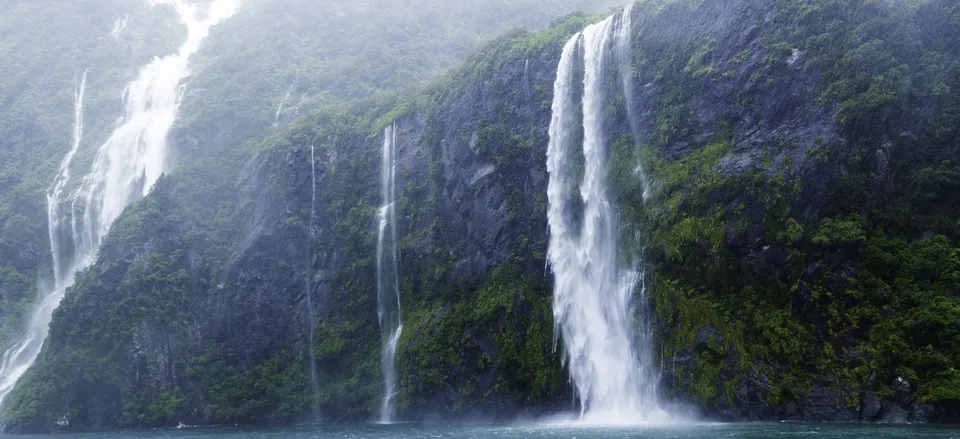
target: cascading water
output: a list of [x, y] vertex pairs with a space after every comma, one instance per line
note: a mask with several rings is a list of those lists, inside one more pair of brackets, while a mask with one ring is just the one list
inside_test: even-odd
[[279, 103], [275, 115], [274, 126], [277, 126], [279, 123], [281, 115], [286, 104], [290, 98], [295, 86], [296, 86], [296, 81], [289, 86], [287, 91], [284, 96]]
[[126, 28], [128, 24], [129, 20], [129, 15], [121, 18], [117, 19], [111, 32], [110, 33], [111, 37], [115, 39], [119, 39], [121, 35]]
[[[70, 179], [70, 166], [74, 157], [79, 149], [82, 140], [84, 124], [84, 112], [83, 105], [85, 94], [87, 75], [90, 69], [85, 69], [82, 75], [79, 86], [75, 93], [74, 123], [71, 148], [63, 159], [51, 190], [47, 193], [48, 215], [48, 231], [51, 247], [55, 256], [61, 247], [59, 234], [55, 233], [58, 229], [60, 216], [57, 211], [59, 207], [59, 201], [62, 197], [65, 188]], [[58, 279], [65, 276], [60, 258], [53, 257], [54, 279]]]
[[121, 122], [105, 143], [99, 147], [91, 170], [69, 194], [64, 194], [70, 182], [70, 165], [80, 145], [83, 129], [83, 100], [85, 89], [85, 75], [76, 94], [73, 145], [61, 164], [60, 170], [48, 195], [48, 223], [54, 269], [54, 288], [41, 294], [31, 314], [23, 337], [4, 353], [0, 370], [0, 403], [34, 362], [48, 333], [53, 312], [59, 305], [67, 288], [73, 284], [76, 272], [90, 266], [95, 260], [100, 243], [115, 220], [126, 206], [149, 193], [152, 186], [165, 170], [167, 134], [176, 118], [183, 91], [180, 82], [190, 74], [188, 61], [208, 35], [210, 28], [233, 15], [239, 6], [239, 0], [215, 0], [205, 3], [205, 13], [201, 16], [200, 8], [183, 0], [149, 0], [152, 5], [167, 4], [173, 6], [187, 30], [187, 38], [177, 53], [163, 58], [156, 58], [140, 70], [138, 77], [126, 87], [123, 98], [125, 113]]
[[[550, 235], [548, 258], [554, 277], [554, 315], [557, 331], [564, 343], [564, 357], [581, 406], [581, 418], [589, 422], [627, 423], [663, 420], [657, 396], [657, 377], [653, 370], [648, 335], [635, 336], [635, 311], [633, 297], [640, 277], [638, 271], [624, 267], [619, 255], [617, 213], [608, 196], [607, 179], [609, 149], [604, 130], [605, 86], [612, 66], [630, 59], [618, 45], [629, 44], [629, 9], [588, 28], [568, 41], [563, 50], [555, 84], [547, 161], [548, 175], [548, 219]], [[582, 133], [578, 125], [578, 105], [582, 105]], [[572, 188], [578, 184], [580, 200], [574, 198]], [[608, 54], [612, 50], [622, 55], [611, 59]], [[582, 220], [575, 214], [582, 208]], [[581, 61], [583, 77], [578, 76]], [[582, 80], [582, 95], [577, 85]], [[620, 64], [621, 73], [628, 66]]]
[[[58, 297], [45, 297], [40, 300], [30, 317], [29, 325], [21, 339], [4, 353], [0, 367], [0, 403], [13, 388], [18, 380], [29, 368], [40, 349], [53, 311], [59, 301]], [[47, 195], [48, 207], [48, 234], [54, 255], [53, 268], [56, 281], [56, 289], [60, 289], [60, 279], [64, 270], [61, 259], [56, 256], [61, 246], [60, 236], [57, 230], [61, 220], [58, 214], [58, 205], [66, 185], [70, 178], [70, 165], [81, 144], [84, 125], [84, 113], [83, 109], [88, 69], [83, 72], [75, 93], [74, 122], [71, 147], [61, 163], [53, 185]]]
[[[634, 4], [632, 3], [625, 8], [620, 17], [620, 24], [616, 27], [615, 36], [616, 51], [620, 70], [626, 109], [629, 122], [634, 139], [638, 139], [640, 135], [636, 117], [634, 113], [635, 103], [633, 91], [633, 77], [631, 52], [632, 29], [631, 20]], [[650, 186], [646, 170], [642, 162], [637, 164], [635, 170], [643, 187], [642, 197], [645, 202], [650, 198]]]
[[399, 288], [396, 231], [395, 185], [397, 128], [395, 124], [385, 129], [382, 157], [382, 194], [383, 204], [378, 211], [379, 226], [378, 231], [377, 264], [378, 314], [382, 337], [381, 363], [384, 380], [384, 391], [381, 408], [380, 423], [389, 423], [393, 421], [394, 411], [394, 401], [398, 392], [395, 373], [395, 357], [402, 329]]

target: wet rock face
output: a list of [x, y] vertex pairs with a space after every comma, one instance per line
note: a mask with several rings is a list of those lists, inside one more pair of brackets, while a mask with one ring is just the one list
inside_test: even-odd
[[[56, 393], [37, 397], [46, 412], [23, 422], [33, 430], [56, 430], [62, 418], [75, 430], [225, 422], [287, 422], [301, 419], [316, 395], [307, 395], [311, 360], [320, 372], [323, 415], [332, 420], [366, 420], [377, 409], [379, 334], [376, 312], [375, 210], [379, 203], [380, 116], [387, 110], [356, 109], [376, 114], [323, 117], [291, 132], [247, 162], [212, 194], [190, 192], [189, 175], [164, 182], [142, 206], [117, 223], [137, 231], [114, 237], [59, 312], [36, 382], [57, 382]], [[495, 45], [443, 86], [429, 92], [430, 105], [413, 105], [397, 119], [398, 228], [402, 299], [407, 313], [398, 358], [406, 418], [504, 417], [570, 408], [571, 390], [552, 346], [546, 266], [546, 154], [552, 89], [564, 34], [540, 50], [517, 50], [510, 44]], [[689, 157], [718, 135], [727, 138], [731, 147], [709, 171], [736, 180], [755, 172], [768, 178], [780, 172], [804, 182], [787, 203], [798, 221], [815, 227], [827, 208], [827, 198], [845, 171], [840, 164], [819, 157], [820, 146], [848, 147], [836, 122], [837, 106], [820, 98], [824, 72], [812, 61], [817, 54], [783, 46], [778, 58], [761, 38], [776, 13], [776, 1], [722, 0], [701, 3], [694, 9], [669, 4], [652, 19], [636, 24], [637, 67], [632, 73], [633, 107], [623, 112], [619, 81], [611, 81], [606, 131], [612, 144], [632, 133], [634, 142], [667, 161]], [[816, 375], [783, 392], [781, 379], [790, 366], [775, 353], [757, 359], [744, 356], [735, 334], [723, 331], [733, 321], [696, 322], [661, 317], [654, 325], [661, 344], [685, 330], [687, 336], [661, 360], [661, 386], [670, 403], [711, 419], [899, 422], [956, 419], [960, 409], [951, 403], [924, 404], [915, 397], [915, 383], [870, 378], [865, 384]], [[733, 256], [728, 266], [757, 265], [765, 278], [777, 279], [798, 263], [796, 285], [782, 301], [786, 309], [799, 314], [815, 308], [821, 297], [817, 287], [846, 292], [857, 270], [855, 251], [841, 250], [798, 261], [784, 242], [764, 242], [771, 201], [745, 191], [713, 193], [703, 203], [741, 212], [742, 229], [721, 234], [718, 247]], [[680, 58], [677, 71], [722, 68], [725, 73], [675, 89], [670, 78], [657, 77], [658, 63], [685, 46], [710, 51], [710, 64]], [[871, 209], [891, 192], [894, 141], [883, 140], [862, 157], [870, 166]], [[82, 345], [93, 327], [110, 343], [81, 351], [67, 351], [74, 344]], [[217, 393], [222, 382], [238, 383], [237, 389], [268, 387], [262, 394]], [[230, 400], [245, 398], [261, 404], [245, 413], [231, 412]], [[95, 326], [131, 310], [148, 310], [116, 326]], [[491, 273], [507, 266], [517, 268], [509, 282], [493, 279]], [[86, 375], [56, 375], [53, 371], [71, 370], [78, 357]], [[90, 360], [113, 354], [108, 375]], [[830, 317], [817, 311], [809, 326], [824, 329]], [[643, 201], [627, 200], [622, 211], [641, 210]], [[924, 16], [937, 32], [947, 25], [936, 17]], [[677, 305], [666, 301], [648, 304], [652, 311]], [[695, 372], [711, 371], [711, 381], [695, 381]], [[679, 114], [677, 127], [667, 126], [666, 113]], [[705, 263], [680, 275], [688, 278], [709, 267]], [[170, 307], [164, 301], [173, 290], [183, 293]], [[650, 288], [661, 265], [650, 263]], [[277, 358], [293, 358], [286, 364], [270, 363]], [[708, 386], [710, 399], [697, 400]], [[749, 328], [751, 316], [737, 316]], [[141, 277], [145, 266], [157, 272]]]
[[[437, 331], [475, 290], [487, 280], [492, 269], [515, 264], [523, 275], [542, 280], [545, 266], [542, 256], [546, 243], [545, 199], [547, 179], [545, 159], [550, 115], [549, 101], [560, 51], [558, 47], [521, 58], [510, 58], [501, 53], [492, 55], [493, 66], [471, 72], [473, 77], [455, 92], [443, 95], [433, 113], [400, 119], [398, 163], [405, 171], [396, 184], [412, 195], [400, 209], [399, 235], [415, 238], [401, 249], [401, 277], [415, 280], [440, 268], [420, 266], [416, 261], [438, 261], [450, 269], [440, 274], [437, 286], [414, 287], [414, 294], [440, 298], [443, 304], [418, 326], [404, 327], [412, 336], [401, 344], [397, 369], [406, 376], [415, 390], [407, 394], [402, 416], [409, 418], [453, 417], [474, 418], [507, 418], [521, 412], [538, 413], [545, 409], [531, 403], [543, 389], [530, 389], [528, 394], [510, 392], [507, 382], [514, 381], [517, 370], [499, 364], [502, 354], [502, 333], [513, 333], [518, 347], [523, 345], [530, 318], [541, 315], [519, 294], [510, 294], [491, 318], [498, 323], [491, 328], [468, 325], [454, 334], [441, 335]], [[457, 359], [437, 356], [425, 371], [410, 358], [438, 341], [452, 346]], [[434, 371], [441, 371], [444, 383], [427, 392], [427, 382]], [[532, 293], [540, 301], [545, 299], [542, 289]], [[414, 188], [430, 187], [432, 191], [417, 192]], [[468, 340], [470, 345], [459, 345], [458, 340]], [[433, 227], [434, 234], [421, 233]]]
[[[814, 232], [825, 217], [863, 214], [868, 231], [880, 210], [889, 207], [906, 181], [902, 155], [921, 142], [940, 104], [919, 92], [890, 128], [878, 127], [866, 135], [842, 120], [852, 101], [834, 100], [823, 91], [840, 77], [832, 60], [823, 62], [829, 51], [851, 55], [860, 45], [801, 50], [802, 41], [771, 34], [783, 12], [783, 2], [753, 1], [719, 1], [693, 8], [679, 4], [664, 7], [657, 19], [637, 24], [637, 41], [649, 63], [635, 60], [633, 124], [643, 146], [653, 145], [668, 163], [695, 157], [679, 175], [687, 179], [705, 174], [732, 183], [698, 193], [695, 180], [684, 183], [670, 202], [680, 206], [712, 206], [705, 211], [722, 216], [720, 240], [694, 230], [687, 252], [665, 258], [693, 259], [696, 263], [657, 259], [651, 272], [662, 275], [647, 284], [653, 291], [664, 284], [694, 304], [724, 303], [724, 296], [742, 297], [740, 273], [781, 280], [791, 288], [776, 299], [777, 286], [752, 291], [745, 295], [786, 302], [786, 308], [813, 333], [817, 344], [829, 339], [830, 313], [872, 296], [873, 290], [854, 298], [855, 281], [863, 277], [865, 255], [852, 246], [834, 245], [832, 250], [799, 250], [784, 239], [771, 239], [770, 231], [786, 218], [770, 221], [777, 199], [786, 200], [789, 219]], [[735, 298], [715, 325], [703, 325], [710, 312], [689, 311], [661, 314], [658, 331], [669, 344], [674, 335], [679, 342], [666, 348], [662, 387], [678, 399], [694, 398], [707, 415], [733, 419], [861, 420], [884, 423], [931, 419], [931, 407], [916, 400], [917, 388], [883, 378], [873, 382], [855, 382], [829, 376], [811, 359], [800, 359], [791, 366], [785, 354], [776, 350], [758, 356], [744, 355], [744, 336], [723, 323], [741, 323], [757, 331], [768, 312], [744, 317]], [[926, 47], [941, 50], [949, 32], [929, 11], [945, 5], [934, 0], [892, 28], [923, 41]], [[725, 152], [714, 162], [696, 154], [719, 137], [728, 143]], [[794, 189], [776, 189], [773, 197], [756, 196], [773, 187], [771, 177], [799, 180]], [[837, 201], [837, 193], [862, 183], [862, 198]], [[796, 386], [782, 382], [783, 375], [801, 372]], [[708, 282], [685, 282], [709, 271]], [[656, 306], [675, 311], [672, 297]], [[671, 53], [680, 51], [690, 48], [669, 67]], [[834, 303], [824, 307], [824, 290], [833, 294]], [[858, 361], [844, 356], [845, 368], [855, 368]], [[715, 268], [716, 263], [754, 269]], [[659, 215], [670, 216], [669, 208], [653, 209]], [[857, 154], [855, 166], [843, 156]], [[626, 131], [625, 124], [613, 124], [613, 129]], [[871, 61], [861, 61], [861, 67], [872, 68]], [[837, 339], [833, 348], [851, 341]], [[658, 231], [676, 238], [669, 228]], [[665, 113], [682, 121], [664, 120]], [[657, 248], [646, 252], [658, 259]], [[772, 392], [787, 398], [768, 398]], [[671, 82], [671, 74], [685, 79]], [[901, 60], [913, 58], [900, 51]], [[921, 231], [927, 239], [937, 234]], [[913, 232], [906, 240], [921, 238]], [[700, 250], [710, 256], [698, 258]]]
[[[323, 325], [364, 327], [363, 338], [377, 334], [371, 236], [375, 236], [375, 223], [358, 209], [379, 203], [379, 153], [382, 136], [368, 136], [365, 126], [350, 137], [316, 141], [316, 159], [311, 168], [309, 143], [297, 143], [265, 151], [248, 161], [224, 191], [229, 201], [218, 214], [227, 222], [229, 239], [216, 249], [209, 241], [189, 242], [191, 224], [169, 224], [162, 236], [129, 236], [104, 249], [99, 266], [104, 267], [103, 282], [120, 285], [136, 277], [137, 264], [182, 246], [188, 250], [174, 264], [190, 278], [198, 280], [177, 314], [149, 316], [131, 328], [127, 371], [128, 387], [101, 399], [69, 398], [61, 405], [65, 414], [75, 403], [97, 407], [101, 415], [69, 416], [71, 430], [95, 430], [130, 425], [115, 404], [143, 396], [148, 401], [159, 401], [166, 395], [187, 395], [186, 402], [173, 413], [179, 422], [200, 424], [216, 422], [217, 417], [204, 409], [212, 395], [203, 374], [210, 364], [227, 366], [232, 373], [252, 370], [285, 353], [309, 355], [313, 313]], [[404, 237], [400, 258], [412, 269], [436, 270], [413, 265], [440, 256], [451, 264], [437, 285], [417, 284], [413, 293], [457, 303], [440, 291], [470, 290], [483, 282], [491, 270], [545, 244], [546, 224], [542, 209], [547, 179], [544, 160], [550, 112], [542, 103], [553, 80], [558, 53], [551, 49], [546, 55], [525, 59], [506, 59], [498, 69], [464, 86], [463, 92], [441, 96], [439, 107], [429, 114], [413, 113], [398, 120], [397, 186], [404, 205], [398, 211], [398, 233]], [[443, 391], [423, 395], [438, 403], [406, 408], [409, 416], [421, 417], [465, 406], [457, 415], [497, 417], [536, 409], [523, 401], [528, 397], [506, 391], [490, 392], [513, 371], [485, 365], [499, 356], [492, 331], [469, 327], [461, 335], [477, 341], [477, 348], [464, 363], [443, 365], [453, 370]], [[534, 312], [518, 297], [513, 320], [501, 322], [521, 335]], [[78, 301], [65, 304], [66, 313], [79, 312], [92, 320], [106, 312], [99, 301]], [[367, 407], [328, 407], [324, 414], [332, 419], [363, 420]], [[378, 337], [349, 339], [370, 363], [376, 361]], [[543, 259], [525, 258], [520, 270], [543, 279]], [[184, 206], [193, 210], [192, 200], [178, 200], [159, 209], [172, 215]], [[353, 372], [323, 362], [317, 366], [341, 379]], [[489, 397], [463, 403], [465, 388]], [[414, 326], [405, 329], [426, 340], [437, 335]], [[62, 428], [43, 420], [29, 428], [42, 430]], [[310, 216], [314, 173], [317, 203]], [[116, 289], [115, 302], [132, 291]], [[87, 298], [97, 293], [90, 288], [78, 293]], [[376, 376], [361, 378], [376, 384]], [[176, 198], [175, 182], [169, 192]], [[350, 180], [345, 193], [342, 181]]]
[[[530, 58], [501, 60], [501, 66], [463, 88], [462, 93], [444, 96], [434, 113], [424, 118], [407, 118], [400, 121], [401, 154], [398, 162], [411, 174], [397, 185], [422, 184], [430, 177], [425, 166], [431, 154], [436, 154], [441, 172], [438, 205], [433, 213], [441, 226], [434, 244], [446, 247], [455, 267], [449, 282], [460, 285], [465, 278], [481, 282], [488, 271], [510, 259], [512, 254], [522, 247], [522, 241], [542, 242], [546, 235], [546, 222], [542, 211], [547, 179], [545, 160], [550, 111], [544, 104], [545, 90], [552, 86], [558, 54], [551, 51]], [[422, 240], [415, 244], [415, 251], [425, 253], [432, 245]], [[416, 227], [427, 227], [429, 223], [405, 224], [405, 233], [412, 233]], [[542, 266], [533, 263], [525, 269], [542, 273]], [[403, 217], [411, 212], [399, 212]], [[427, 202], [421, 198], [416, 203]]]

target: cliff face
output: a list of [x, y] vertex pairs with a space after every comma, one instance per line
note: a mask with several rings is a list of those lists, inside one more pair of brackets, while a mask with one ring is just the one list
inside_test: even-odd
[[[397, 357], [401, 417], [510, 416], [569, 408], [570, 390], [554, 346], [549, 279], [546, 275], [546, 148], [554, 77], [563, 42], [594, 19], [574, 16], [540, 34], [513, 33], [490, 43], [461, 67], [415, 95], [383, 95], [315, 113], [260, 144], [254, 158], [213, 157], [158, 182], [153, 194], [128, 209], [116, 224], [94, 267], [83, 273], [56, 314], [46, 350], [6, 406], [5, 424], [21, 430], [88, 430], [177, 424], [286, 422], [305, 419], [366, 420], [377, 410], [381, 388], [375, 257], [380, 155], [384, 126], [398, 124], [399, 267], [404, 326]], [[666, 397], [716, 419], [949, 420], [956, 417], [958, 385], [958, 224], [956, 152], [960, 122], [960, 8], [944, 0], [897, 6], [867, 2], [726, 0], [710, 2], [680, 1], [635, 8], [629, 86], [611, 80], [605, 123], [613, 165], [609, 177], [620, 212], [624, 250], [641, 253]], [[643, 169], [652, 185], [644, 188], [637, 167]]]
[[629, 180], [622, 179], [620, 204], [633, 230], [641, 230], [651, 298], [656, 310], [665, 384], [671, 394], [692, 399], [707, 414], [729, 419], [886, 420], [947, 420], [956, 415], [950, 387], [956, 358], [947, 336], [956, 328], [942, 306], [954, 302], [952, 269], [957, 231], [948, 219], [956, 207], [936, 189], [949, 184], [952, 164], [944, 153], [955, 148], [956, 51], [949, 44], [957, 39], [956, 7], [940, 1], [914, 5], [766, 2], [719, 2], [698, 7], [704, 16], [678, 3], [637, 26], [643, 58], [636, 60], [638, 133], [639, 155], [654, 181], [653, 202], [632, 204]]
[[[265, 141], [254, 158], [211, 160], [160, 181], [150, 196], [130, 208], [116, 224], [94, 268], [84, 273], [57, 313], [48, 347], [7, 408], [8, 423], [22, 430], [61, 428], [83, 430], [176, 423], [279, 422], [308, 419], [367, 420], [377, 410], [380, 395], [380, 330], [376, 317], [375, 211], [379, 201], [379, 166], [383, 127], [395, 121], [398, 127], [399, 228], [405, 331], [399, 354], [403, 393], [401, 411], [410, 416], [443, 412], [499, 414], [537, 402], [554, 403], [567, 387], [552, 352], [549, 295], [544, 283], [545, 195], [546, 174], [543, 159], [551, 86], [561, 43], [589, 21], [576, 17], [544, 34], [516, 33], [488, 45], [483, 52], [419, 96], [374, 98], [321, 113]], [[466, 342], [474, 344], [476, 352], [460, 352]], [[448, 397], [441, 405], [433, 405], [441, 391]], [[478, 394], [470, 400], [463, 397], [471, 387]], [[471, 355], [472, 367], [458, 355]]]

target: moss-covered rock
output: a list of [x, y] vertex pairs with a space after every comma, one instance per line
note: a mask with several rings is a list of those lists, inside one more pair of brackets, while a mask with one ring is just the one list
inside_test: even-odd
[[[197, 423], [265, 423], [312, 419], [342, 421], [371, 419], [381, 396], [375, 257], [380, 151], [384, 126], [398, 123], [398, 233], [404, 330], [398, 352], [401, 414], [409, 420], [429, 416], [510, 416], [569, 407], [571, 391], [557, 357], [544, 255], [547, 245], [545, 160], [553, 82], [563, 41], [597, 17], [574, 15], [541, 33], [513, 32], [484, 46], [474, 57], [421, 91], [383, 94], [318, 111], [265, 140], [200, 162], [167, 179], [118, 221], [95, 266], [82, 274], [56, 317], [44, 355], [5, 406], [7, 424], [48, 431], [67, 421], [73, 430]], [[604, 124], [610, 142], [612, 195], [618, 204], [624, 255], [640, 255], [647, 291], [666, 399], [693, 404], [708, 416], [729, 419], [880, 420], [899, 414], [918, 420], [953, 420], [958, 414], [958, 263], [960, 169], [954, 158], [960, 145], [960, 10], [949, 0], [909, 2], [754, 0], [702, 1], [676, 0], [636, 7], [627, 100], [620, 79], [610, 81]], [[2, 270], [2, 282], [23, 282]]]

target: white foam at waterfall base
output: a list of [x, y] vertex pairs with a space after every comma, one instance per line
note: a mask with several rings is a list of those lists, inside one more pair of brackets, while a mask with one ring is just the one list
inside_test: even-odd
[[[605, 136], [603, 119], [608, 75], [614, 74], [610, 66], [616, 65], [622, 74], [630, 57], [621, 55], [624, 48], [617, 46], [630, 43], [624, 27], [630, 26], [628, 10], [589, 27], [566, 42], [562, 53], [555, 84], [547, 162], [550, 179], [548, 185], [548, 221], [550, 235], [548, 261], [554, 277], [554, 295], [553, 306], [556, 331], [563, 341], [563, 355], [581, 410], [578, 421], [585, 424], [612, 425], [669, 423], [673, 417], [661, 408], [658, 396], [658, 376], [653, 366], [649, 333], [635, 335], [636, 297], [644, 298], [640, 273], [620, 258], [616, 209], [608, 195], [607, 181], [609, 145]], [[575, 223], [571, 212], [582, 207], [582, 223]], [[582, 122], [583, 141], [577, 142], [574, 135]], [[578, 120], [576, 104], [582, 100], [582, 120]], [[582, 96], [577, 96], [575, 84], [583, 82]], [[574, 199], [573, 189], [578, 189], [582, 206]], [[583, 158], [582, 175], [578, 170], [577, 160]], [[583, 62], [582, 77], [577, 75], [579, 62]], [[640, 327], [650, 331], [645, 321]]]
[[185, 0], [149, 0], [152, 5], [164, 4], [172, 6], [187, 29], [187, 37], [177, 53], [161, 58], [156, 58], [141, 69], [137, 78], [126, 87], [123, 95], [124, 113], [117, 128], [99, 148], [89, 173], [67, 194], [64, 190], [70, 186], [70, 169], [73, 156], [80, 145], [82, 134], [83, 81], [77, 95], [73, 146], [65, 158], [48, 196], [48, 223], [54, 269], [54, 288], [39, 293], [23, 335], [13, 346], [6, 350], [0, 363], [0, 404], [35, 361], [47, 336], [53, 313], [74, 281], [75, 273], [91, 265], [95, 260], [101, 241], [107, 234], [113, 222], [130, 203], [145, 196], [163, 173], [168, 171], [166, 161], [167, 135], [177, 116], [183, 90], [181, 82], [190, 75], [189, 60], [213, 27], [233, 15], [240, 6], [239, 0], [212, 0], [202, 8]]

